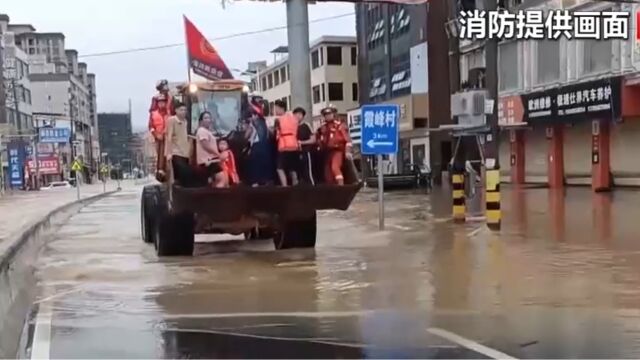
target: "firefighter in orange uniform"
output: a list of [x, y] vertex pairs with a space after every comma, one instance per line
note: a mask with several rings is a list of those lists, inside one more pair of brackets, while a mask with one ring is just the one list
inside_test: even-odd
[[345, 158], [352, 159], [352, 144], [347, 125], [337, 117], [337, 110], [331, 106], [322, 110], [322, 114], [325, 122], [318, 130], [318, 137], [321, 149], [325, 155], [324, 177], [326, 183], [331, 184], [344, 185], [344, 176], [342, 172], [342, 168]]
[[157, 98], [157, 109], [151, 112], [149, 121], [148, 128], [154, 139], [156, 150], [157, 159], [156, 166], [157, 171], [156, 175], [157, 179], [161, 181], [164, 179], [165, 171], [163, 158], [165, 142], [165, 137], [166, 123], [170, 115], [168, 105], [168, 100], [165, 96], [159, 95]]

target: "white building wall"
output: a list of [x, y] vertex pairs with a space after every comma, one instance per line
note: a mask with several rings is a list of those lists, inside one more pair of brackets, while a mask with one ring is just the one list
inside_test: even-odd
[[[324, 46], [322, 65], [315, 69], [311, 68], [312, 104], [312, 108], [309, 115], [314, 116], [319, 116], [322, 109], [330, 105], [335, 106], [340, 114], [345, 114], [350, 110], [359, 106], [357, 101], [353, 101], [353, 84], [358, 84], [357, 66], [351, 65], [351, 47], [356, 47], [356, 41], [354, 37], [352, 43], [342, 43], [320, 42], [324, 37], [314, 42], [310, 50], [311, 53]], [[263, 85], [262, 78], [268, 78], [269, 75], [282, 68], [287, 66], [288, 62], [286, 56], [259, 72], [260, 91], [262, 96], [270, 102], [285, 98], [289, 101], [291, 94], [290, 84], [287, 71], [287, 81], [271, 88], [268, 87], [268, 80], [266, 88]], [[342, 46], [342, 65], [327, 65], [327, 57], [326, 46]], [[329, 83], [343, 83], [343, 101], [329, 101], [328, 86]], [[319, 86], [322, 92], [322, 84], [324, 84], [324, 93], [319, 102], [313, 104], [313, 87]], [[290, 109], [299, 105], [297, 104], [288, 104]], [[332, 37], [326, 37], [329, 41]]]
[[55, 114], [60, 114], [67, 118], [69, 113], [68, 105], [69, 99], [69, 89], [70, 85], [69, 81], [37, 81], [32, 83], [33, 111], [37, 112]]

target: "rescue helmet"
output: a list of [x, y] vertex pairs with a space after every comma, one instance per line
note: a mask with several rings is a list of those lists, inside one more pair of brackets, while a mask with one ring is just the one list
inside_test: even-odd
[[156, 85], [156, 90], [161, 91], [166, 88], [168, 88], [168, 80], [164, 79], [163, 80], [159, 80]]
[[323, 115], [327, 115], [333, 113], [337, 113], [337, 109], [336, 108], [332, 106], [325, 107], [327, 108], [322, 109], [321, 114]]

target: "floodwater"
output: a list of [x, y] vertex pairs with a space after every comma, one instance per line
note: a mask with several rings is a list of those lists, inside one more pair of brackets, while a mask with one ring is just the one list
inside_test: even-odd
[[560, 192], [538, 189], [502, 191], [503, 227], [499, 233], [487, 230], [482, 223], [453, 224], [449, 219], [451, 200], [444, 194], [396, 193], [386, 195], [386, 231], [377, 231], [376, 193], [361, 193], [349, 212], [323, 212], [319, 217], [318, 248], [275, 251], [269, 241], [249, 242], [228, 236], [197, 236], [196, 257], [158, 260], [151, 245], [142, 244], [139, 233], [139, 194], [130, 189], [89, 206], [67, 223], [46, 246], [38, 260], [38, 297], [23, 338], [26, 356], [66, 358], [215, 358], [505, 358], [640, 358], [640, 208], [640, 192], [622, 191], [611, 194], [594, 194], [588, 189], [575, 188]]

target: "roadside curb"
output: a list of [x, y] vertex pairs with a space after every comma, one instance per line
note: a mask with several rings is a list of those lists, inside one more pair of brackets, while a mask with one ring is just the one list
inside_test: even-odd
[[34, 286], [35, 272], [33, 265], [35, 258], [49, 233], [48, 232], [55, 224], [65, 220], [87, 205], [118, 192], [117, 190], [94, 195], [62, 205], [50, 211], [44, 216], [28, 225], [16, 235], [11, 236], [3, 241], [9, 245], [0, 247], [0, 358], [13, 358], [18, 350], [18, 344], [29, 309], [32, 300], [35, 295], [35, 289], [30, 287]]

